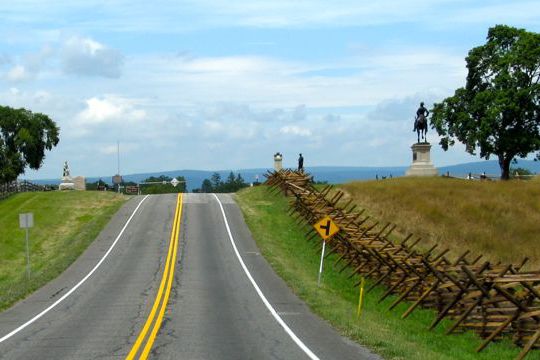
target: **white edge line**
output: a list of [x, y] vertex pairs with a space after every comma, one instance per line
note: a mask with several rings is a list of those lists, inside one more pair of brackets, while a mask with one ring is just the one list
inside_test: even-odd
[[142, 204], [147, 198], [150, 195], [146, 195], [139, 203], [127, 221], [114, 241], [108, 250], [101, 259], [87, 275], [81, 280], [71, 289], [65, 294], [52, 304], [41, 312], [25, 323], [20, 326], [1, 338], [0, 339], [0, 343], [4, 342], [16, 334], [36, 321], [58, 305], [69, 296], [83, 284], [100, 266], [111, 252], [131, 221], [134, 216]]
[[237, 248], [229, 226], [227, 218], [223, 207], [221, 202], [216, 194], [212, 194], [216, 199], [220, 207], [222, 213], [229, 238], [232, 245], [235, 253], [245, 273], [261, 299], [267, 308], [276, 320], [283, 328], [292, 339], [306, 354], [309, 358], [315, 360], [319, 360], [319, 358], [304, 344], [288, 326], [283, 320], [272, 306], [263, 293], [253, 278], [243, 260]]

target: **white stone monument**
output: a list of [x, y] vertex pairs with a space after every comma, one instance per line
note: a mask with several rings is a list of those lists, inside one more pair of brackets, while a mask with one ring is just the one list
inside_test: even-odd
[[69, 167], [67, 161], [65, 161], [64, 164], [63, 171], [63, 175], [61, 179], [62, 181], [60, 185], [59, 186], [59, 190], [74, 190], [75, 188], [75, 184], [73, 183], [73, 179], [70, 175], [70, 172]]
[[274, 167], [275, 171], [279, 171], [282, 170], [282, 159], [283, 157], [281, 153], [277, 152], [274, 156]]
[[431, 144], [426, 142], [422, 143], [416, 143], [412, 145], [413, 161], [411, 165], [407, 171], [406, 170], [405, 176], [437, 176], [439, 171], [435, 168], [430, 159], [430, 154]]

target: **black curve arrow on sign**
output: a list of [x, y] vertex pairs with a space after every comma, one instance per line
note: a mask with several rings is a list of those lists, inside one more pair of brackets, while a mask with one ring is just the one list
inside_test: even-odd
[[330, 220], [328, 220], [326, 225], [320, 225], [320, 228], [325, 230], [325, 235], [328, 236], [329, 236], [331, 223]]

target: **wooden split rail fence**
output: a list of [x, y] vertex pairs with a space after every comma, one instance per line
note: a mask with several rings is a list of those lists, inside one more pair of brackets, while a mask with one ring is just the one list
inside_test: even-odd
[[[312, 225], [325, 216], [330, 216], [341, 230], [326, 243], [332, 249], [326, 256], [335, 253], [339, 256], [335, 264], [341, 267], [339, 271], [352, 270], [350, 277], [357, 275], [373, 279], [369, 291], [377, 285], [384, 285], [386, 289], [379, 302], [392, 294], [396, 296], [389, 309], [395, 308], [402, 301], [408, 301], [410, 305], [401, 318], [405, 318], [419, 307], [434, 309], [438, 313], [431, 325], [430, 330], [436, 327], [445, 317], [454, 321], [447, 330], [447, 334], [472, 330], [485, 339], [475, 351], [481, 351], [492, 342], [509, 336], [515, 344], [524, 348], [516, 359], [523, 359], [530, 350], [539, 346], [540, 332], [540, 271], [523, 271], [527, 258], [518, 264], [491, 263], [466, 251], [456, 258], [449, 258], [449, 250], [436, 245], [424, 251], [415, 248], [420, 240], [411, 234], [398, 241], [391, 241], [390, 236], [397, 226], [390, 224], [380, 224], [364, 214], [352, 201], [342, 201], [344, 194], [341, 190], [331, 192], [333, 186], [329, 185], [319, 191], [315, 187], [309, 174], [290, 170], [282, 170], [266, 174], [269, 187], [290, 196], [290, 215], [295, 217], [297, 222]], [[317, 234], [311, 225], [306, 237], [310, 241], [315, 241]]]
[[13, 194], [21, 192], [25, 192], [44, 191], [51, 190], [51, 188], [46, 186], [34, 184], [34, 183], [25, 180], [23, 181], [15, 181], [8, 183], [0, 184], [0, 200], [8, 197]]

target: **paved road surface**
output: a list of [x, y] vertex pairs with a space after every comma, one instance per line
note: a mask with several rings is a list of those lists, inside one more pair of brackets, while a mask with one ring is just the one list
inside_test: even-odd
[[[26, 299], [0, 315], [0, 339], [65, 295], [89, 273], [117, 240], [107, 257], [85, 282], [54, 308], [25, 328], [0, 343], [0, 359], [123, 359], [129, 353], [151, 310], [163, 273], [173, 226], [176, 203], [175, 194], [134, 198], [124, 206], [85, 253], [62, 275]], [[242, 267], [231, 242], [220, 206], [215, 196], [208, 194], [185, 194], [174, 280], [163, 323], [150, 353], [151, 359], [305, 359], [310, 358], [276, 320], [258, 294]], [[308, 350], [321, 359], [374, 359], [378, 358], [359, 346], [341, 337], [325, 323], [312, 314], [275, 274], [260, 254], [231, 195], [219, 195], [237, 249], [253, 279], [278, 314]], [[122, 235], [118, 235], [141, 201], [140, 206]]]

